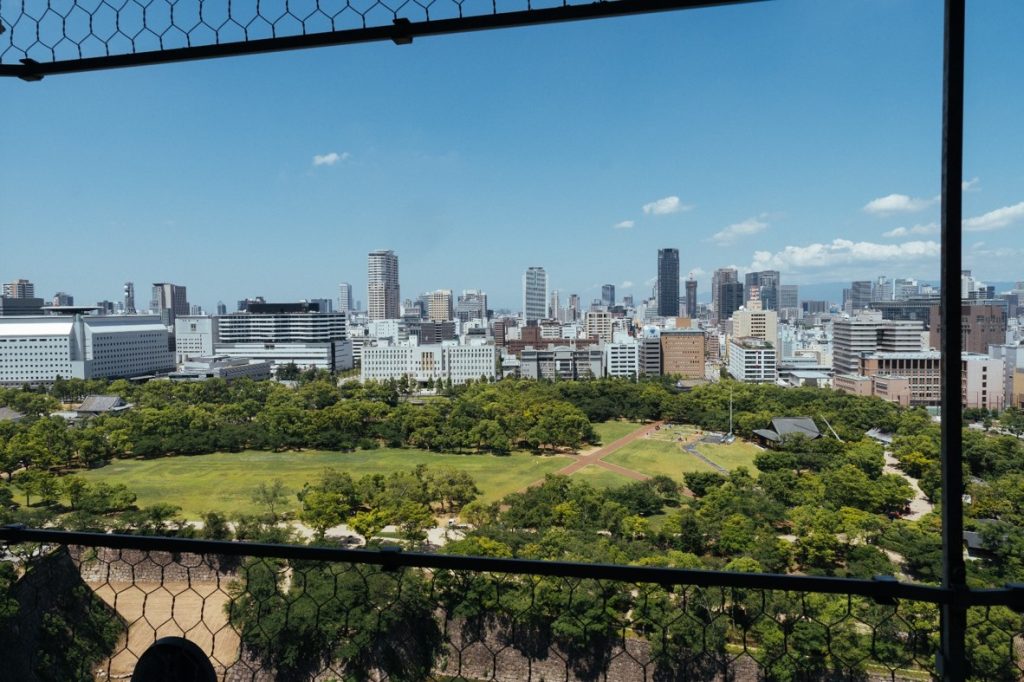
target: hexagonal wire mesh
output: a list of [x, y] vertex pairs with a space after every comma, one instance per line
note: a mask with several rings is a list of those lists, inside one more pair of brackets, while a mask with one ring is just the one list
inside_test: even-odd
[[25, 59], [43, 63], [145, 53], [332, 33], [393, 26], [397, 21], [422, 22], [489, 16], [548, 8], [594, 5], [588, 0], [179, 0], [0, 0], [0, 22], [6, 30], [0, 34], [0, 64], [16, 64]]
[[[220, 680], [290, 679], [495, 680], [926, 679], [933, 674], [939, 627], [936, 604], [906, 600], [879, 603], [863, 597], [732, 587], [669, 586], [595, 579], [439, 569], [387, 568], [364, 564], [67, 546], [57, 546], [22, 564], [0, 603], [0, 633], [12, 652], [0, 679], [110, 679], [129, 676], [142, 653], [160, 637], [180, 636], [196, 643], [211, 660]], [[969, 664], [974, 679], [1019, 680], [1024, 676], [1024, 620], [1004, 606], [970, 609]]]

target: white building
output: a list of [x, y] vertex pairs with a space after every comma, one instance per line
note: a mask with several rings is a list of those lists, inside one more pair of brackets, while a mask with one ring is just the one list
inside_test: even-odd
[[214, 378], [219, 378], [228, 381], [241, 378], [249, 378], [255, 380], [263, 380], [271, 378], [271, 363], [267, 361], [250, 361], [245, 358], [235, 358], [223, 356], [195, 357], [183, 362], [181, 369], [170, 376], [171, 380], [186, 381], [199, 381]]
[[126, 378], [173, 370], [174, 358], [169, 333], [158, 316], [113, 317], [69, 315], [62, 316], [0, 317], [0, 385], [42, 384], [52, 382], [58, 377], [87, 379], [110, 378]]
[[730, 340], [728, 370], [731, 376], [740, 381], [754, 383], [774, 383], [777, 377], [776, 360], [776, 351], [773, 344], [760, 338], [750, 337], [738, 337]]
[[588, 311], [585, 316], [585, 333], [588, 338], [596, 338], [603, 343], [609, 343], [612, 339], [612, 319], [611, 314], [605, 311]]
[[636, 378], [640, 370], [640, 356], [639, 343], [635, 340], [616, 343], [608, 343], [603, 346], [605, 372], [607, 376], [631, 378]]
[[496, 376], [497, 351], [494, 345], [479, 345], [465, 346], [445, 344], [433, 344], [417, 346], [383, 345], [375, 347], [363, 347], [360, 379], [365, 382], [369, 380], [384, 381], [409, 376], [419, 383], [424, 383], [430, 380], [441, 381], [451, 380], [453, 384], [462, 384], [469, 380], [479, 380], [482, 376], [492, 381]]
[[1004, 360], [999, 358], [992, 358], [987, 355], [971, 353], [962, 353], [962, 403], [965, 408], [981, 408], [991, 410], [1002, 410], [1005, 404], [1004, 375], [1003, 377]]
[[347, 339], [346, 313], [321, 313], [310, 310], [308, 305], [300, 303], [283, 304], [250, 304], [246, 312], [234, 313], [217, 318], [217, 340], [214, 354], [268, 361], [273, 364], [275, 371], [282, 365], [293, 364], [303, 369], [314, 368], [332, 371], [344, 371], [354, 367], [352, 343]]
[[398, 319], [401, 315], [400, 304], [399, 267], [397, 254], [390, 250], [378, 250], [370, 253], [368, 257], [368, 315], [371, 320], [384, 319]]
[[176, 363], [180, 364], [191, 358], [212, 356], [217, 342], [217, 329], [216, 318], [208, 316], [183, 316], [175, 318], [174, 325], [174, 331]]

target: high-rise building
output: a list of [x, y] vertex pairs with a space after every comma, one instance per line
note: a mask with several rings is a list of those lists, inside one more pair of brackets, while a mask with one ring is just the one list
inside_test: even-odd
[[301, 368], [316, 368], [337, 371], [349, 369], [353, 366], [352, 344], [347, 335], [346, 313], [331, 313], [319, 312], [317, 304], [306, 302], [293, 303], [250, 303], [245, 312], [238, 312], [216, 318], [215, 354], [249, 358], [271, 362], [276, 369], [291, 362]]
[[658, 315], [665, 317], [674, 317], [679, 315], [678, 303], [679, 295], [679, 249], [671, 248], [658, 249], [657, 276], [657, 289]]
[[612, 340], [612, 321], [611, 314], [606, 311], [588, 311], [585, 316], [585, 333], [587, 337], [597, 339], [603, 343], [610, 343]]
[[66, 292], [57, 292], [53, 297], [51, 303], [54, 306], [74, 306], [74, 297]]
[[[988, 302], [963, 301], [961, 307], [961, 319], [962, 351], [980, 354], [988, 354], [989, 346], [1006, 343], [1007, 315], [1005, 302], [992, 303]], [[929, 342], [933, 348], [939, 348], [942, 322], [940, 313], [941, 309], [939, 305], [933, 305], [931, 309], [929, 329]]]
[[869, 307], [872, 299], [872, 281], [854, 281], [851, 286], [849, 299], [851, 304], [852, 310], [861, 310]]
[[871, 298], [872, 302], [890, 301], [893, 300], [894, 288], [894, 282], [890, 280], [884, 275], [880, 275], [873, 285]]
[[608, 307], [615, 306], [615, 286], [612, 284], [604, 284], [602, 287], [602, 304]]
[[730, 319], [736, 311], [744, 305], [744, 287], [743, 283], [737, 280], [723, 281], [719, 287], [717, 318], [720, 322]]
[[[722, 286], [728, 283], [738, 281], [738, 271], [734, 268], [719, 268], [713, 273], [712, 280], [712, 311], [718, 320], [726, 320], [731, 314], [731, 309], [728, 314], [723, 316], [721, 302]], [[743, 288], [742, 285], [739, 289], [741, 299], [743, 294]]]
[[391, 250], [378, 250], [370, 253], [368, 257], [368, 315], [370, 320], [387, 319], [398, 319], [401, 315], [400, 305], [399, 266], [397, 255]]
[[769, 342], [774, 347], [777, 343], [778, 331], [777, 312], [772, 310], [763, 310], [759, 298], [758, 287], [752, 287], [751, 298], [747, 303], [745, 307], [736, 311], [732, 314], [734, 338], [754, 338]]
[[428, 319], [432, 321], [450, 321], [454, 319], [453, 291], [449, 289], [441, 289], [430, 293], [428, 305]]
[[222, 301], [218, 301], [216, 308], [217, 314], [218, 316], [227, 314], [227, 308], [226, 304]]
[[130, 281], [124, 283], [123, 289], [124, 297], [124, 313], [129, 315], [138, 313], [137, 312], [135, 301], [135, 292], [134, 283]]
[[748, 293], [755, 288], [757, 288], [763, 310], [775, 310], [779, 309], [780, 287], [780, 271], [767, 270], [747, 273], [745, 277], [745, 292]]
[[911, 279], [896, 278], [893, 283], [893, 298], [896, 300], [905, 300], [917, 297], [919, 295], [920, 289], [918, 281]]
[[780, 285], [779, 309], [795, 309], [799, 308], [799, 289], [798, 285]]
[[455, 311], [456, 317], [463, 322], [467, 322], [474, 319], [487, 320], [487, 294], [481, 290], [477, 289], [469, 289], [464, 291], [458, 298]]
[[152, 287], [151, 310], [159, 314], [166, 325], [173, 326], [175, 317], [181, 315], [190, 315], [190, 307], [187, 300], [186, 286], [168, 283], [153, 283]]
[[3, 295], [9, 298], [16, 298], [20, 299], [29, 298], [35, 298], [35, 291], [33, 283], [26, 279], [18, 279], [4, 284], [3, 285]]
[[550, 296], [548, 315], [551, 319], [561, 320], [563, 313], [561, 308], [559, 291], [557, 289], [551, 291]]
[[836, 374], [860, 374], [862, 355], [878, 352], [889, 353], [912, 353], [922, 351], [922, 337], [923, 325], [916, 321], [885, 320], [878, 311], [862, 311], [848, 319], [836, 320], [833, 325], [833, 369]]
[[677, 375], [684, 379], [703, 379], [705, 375], [705, 335], [702, 329], [666, 329], [661, 331], [660, 338], [661, 346], [662, 374], [667, 375]]
[[[777, 377], [776, 365], [777, 361], [775, 342], [753, 337], [737, 337], [730, 340], [728, 370], [730, 375], [739, 381], [750, 383], [774, 383]], [[773, 315], [775, 311], [764, 311]]]
[[548, 279], [544, 267], [530, 266], [523, 275], [523, 318], [527, 321], [541, 320], [547, 318], [548, 286]]
[[266, 302], [264, 296], [257, 296], [253, 298], [248, 298], [237, 301], [237, 306], [236, 310], [239, 312], [243, 312], [247, 310], [250, 305], [257, 304], [265, 304]]
[[697, 318], [697, 281], [691, 276], [685, 283], [686, 298], [686, 316], [692, 320]]
[[580, 300], [578, 294], [570, 294], [568, 301], [568, 308], [567, 321], [575, 321], [579, 319], [580, 307]]
[[351, 313], [354, 309], [352, 284], [345, 282], [339, 284], [338, 312]]

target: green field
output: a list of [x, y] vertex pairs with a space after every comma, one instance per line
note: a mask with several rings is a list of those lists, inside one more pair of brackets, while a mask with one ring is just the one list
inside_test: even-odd
[[576, 481], [586, 481], [599, 490], [621, 486], [633, 482], [632, 480], [600, 466], [592, 464], [590, 464], [572, 474], [571, 478]]
[[607, 445], [643, 427], [643, 424], [632, 422], [617, 420], [593, 424], [593, 428], [599, 437], [601, 445]]
[[713, 471], [712, 467], [682, 449], [678, 444], [663, 440], [643, 438], [629, 444], [605, 458], [606, 461], [652, 476], [666, 475], [681, 483], [684, 472]]
[[745, 441], [735, 440], [732, 444], [718, 445], [702, 443], [696, 444], [696, 450], [710, 460], [727, 469], [734, 469], [740, 466], [745, 466], [755, 475], [757, 471], [753, 462], [757, 453], [761, 451], [756, 445]]
[[371, 473], [387, 474], [394, 471], [409, 470], [422, 463], [430, 467], [451, 466], [471, 474], [481, 492], [482, 501], [495, 501], [569, 464], [570, 458], [562, 456], [537, 456], [521, 453], [509, 456], [436, 454], [417, 449], [382, 449], [347, 453], [319, 451], [287, 452], [246, 451], [239, 453], [217, 453], [206, 455], [168, 457], [148, 460], [117, 460], [102, 468], [81, 472], [81, 476], [90, 482], [122, 483], [137, 494], [139, 507], [163, 503], [179, 506], [185, 518], [195, 518], [201, 512], [218, 511], [230, 514], [251, 513], [256, 510], [250, 498], [252, 490], [260, 483], [280, 478], [289, 490], [289, 499], [294, 509], [299, 508], [294, 493], [301, 489], [305, 482], [315, 480], [323, 469], [328, 467], [347, 472], [355, 478]]

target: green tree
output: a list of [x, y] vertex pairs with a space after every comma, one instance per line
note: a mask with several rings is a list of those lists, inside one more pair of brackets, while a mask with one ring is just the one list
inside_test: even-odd
[[287, 506], [288, 492], [283, 481], [279, 479], [273, 479], [270, 483], [262, 482], [255, 488], [250, 499], [263, 511], [269, 522], [276, 523], [281, 519], [281, 515]]

